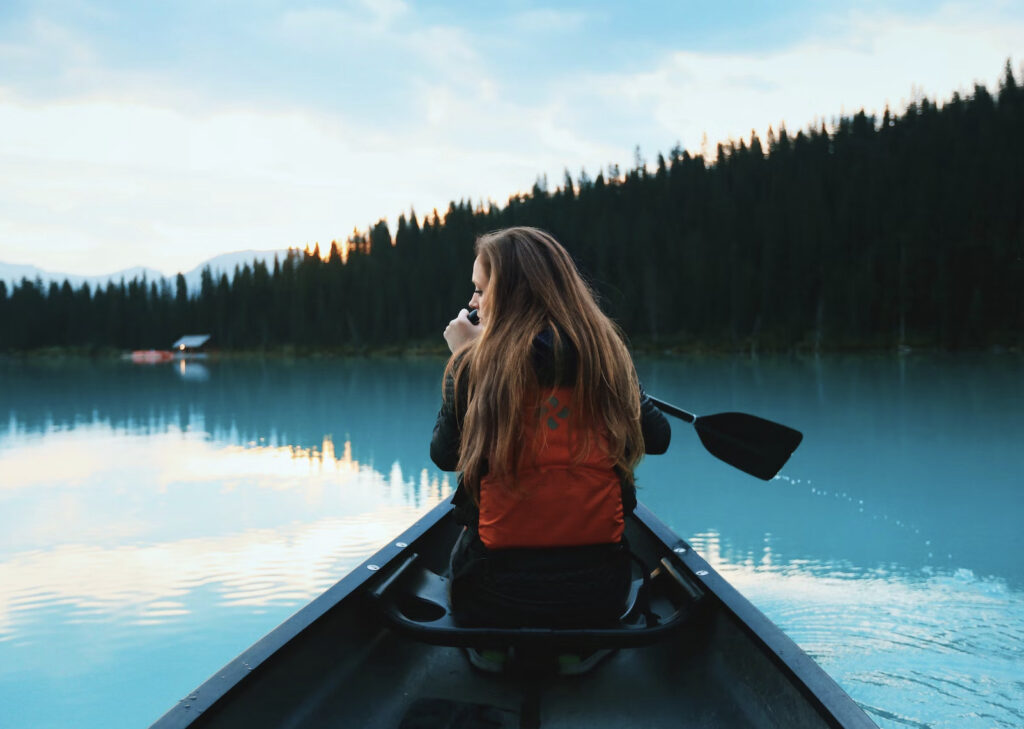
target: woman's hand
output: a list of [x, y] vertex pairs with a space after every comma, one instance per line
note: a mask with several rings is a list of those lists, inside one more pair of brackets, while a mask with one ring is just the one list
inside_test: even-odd
[[456, 318], [450, 321], [443, 334], [445, 340], [448, 345], [450, 350], [454, 352], [463, 346], [479, 337], [481, 333], [481, 327], [471, 323], [468, 318], [468, 309], [462, 308]]

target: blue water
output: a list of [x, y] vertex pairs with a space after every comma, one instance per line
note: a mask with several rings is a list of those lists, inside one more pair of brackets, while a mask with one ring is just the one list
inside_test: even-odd
[[[0, 363], [0, 644], [0, 727], [137, 727], [149, 724], [209, 675], [316, 595], [450, 492], [454, 481], [431, 465], [426, 448], [438, 401], [441, 360], [393, 360], [202, 363], [144, 366], [116, 363]], [[671, 452], [645, 460], [639, 473], [641, 498], [831, 673], [882, 727], [1024, 727], [1024, 564], [1019, 524], [1024, 500], [1024, 360], [1011, 356], [910, 357], [641, 360], [637, 366], [649, 391], [699, 414], [740, 409], [802, 429], [806, 440], [777, 479], [765, 483], [744, 475], [706, 455], [689, 427], [677, 422]]]

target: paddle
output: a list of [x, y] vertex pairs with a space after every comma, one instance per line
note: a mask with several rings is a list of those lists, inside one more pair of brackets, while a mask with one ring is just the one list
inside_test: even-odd
[[[743, 413], [729, 412], [705, 416], [697, 416], [659, 399], [648, 396], [651, 401], [663, 412], [693, 424], [703, 445], [715, 457], [747, 473], [764, 480], [772, 480], [801, 442], [802, 433], [786, 426], [755, 416]], [[475, 326], [479, 321], [479, 313], [475, 309], [469, 311], [468, 318]]]
[[771, 480], [778, 472], [801, 442], [803, 434], [794, 429], [750, 414], [729, 412], [705, 416], [697, 416], [659, 399], [648, 396], [655, 406], [664, 412], [693, 424], [706, 450], [719, 459], [747, 473], [764, 480]]

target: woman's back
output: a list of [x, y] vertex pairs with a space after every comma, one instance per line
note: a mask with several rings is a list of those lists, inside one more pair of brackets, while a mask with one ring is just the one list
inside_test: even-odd
[[644, 452], [664, 452], [671, 434], [666, 420], [644, 396], [619, 330], [600, 310], [564, 248], [542, 231], [517, 227], [479, 238], [473, 270], [474, 294], [471, 302], [480, 312], [481, 327], [473, 329], [464, 309], [445, 331], [453, 355], [446, 369], [444, 395], [430, 451], [439, 467], [462, 472], [455, 502], [466, 531], [453, 554], [453, 603], [474, 608], [463, 612], [474, 622], [584, 623], [612, 619], [629, 586], [629, 554], [621, 539], [624, 514], [636, 505], [632, 470]]

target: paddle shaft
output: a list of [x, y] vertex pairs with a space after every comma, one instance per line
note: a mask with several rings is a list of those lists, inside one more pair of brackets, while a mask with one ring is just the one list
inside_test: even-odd
[[691, 413], [659, 399], [647, 395], [648, 399], [660, 410], [665, 413], [672, 415], [681, 419], [688, 423], [695, 423], [697, 416]]

